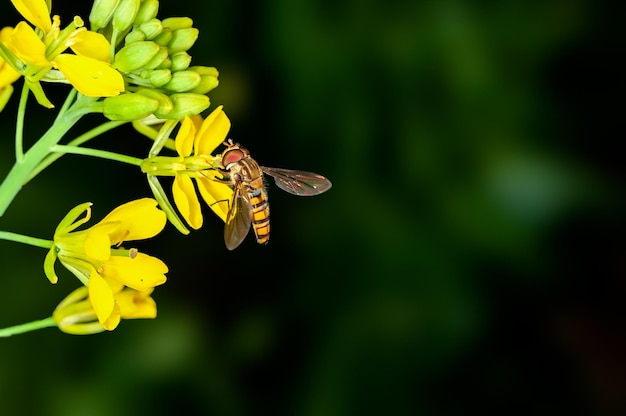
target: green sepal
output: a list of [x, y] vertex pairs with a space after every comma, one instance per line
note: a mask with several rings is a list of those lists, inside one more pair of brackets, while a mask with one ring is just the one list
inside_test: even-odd
[[148, 183], [153, 193], [161, 208], [165, 213], [171, 224], [180, 232], [185, 235], [189, 234], [189, 230], [177, 214], [169, 201], [157, 177], [153, 175], [147, 174]]
[[[91, 212], [90, 208], [92, 204], [91, 202], [87, 202], [79, 205], [71, 209], [59, 223], [55, 230], [54, 236], [61, 233], [67, 233], [71, 232], [88, 221], [91, 217]], [[79, 216], [84, 212], [85, 214], [84, 218], [79, 219]]]
[[44, 262], [44, 272], [50, 283], [55, 284], [59, 281], [55, 271], [54, 266], [57, 259], [57, 249], [54, 244], [50, 249], [46, 255]]

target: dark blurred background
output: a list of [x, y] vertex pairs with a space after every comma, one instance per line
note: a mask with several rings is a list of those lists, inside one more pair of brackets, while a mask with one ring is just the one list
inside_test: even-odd
[[[160, 316], [156, 320], [124, 321], [114, 332], [80, 338], [49, 329], [0, 340], [0, 415], [300, 415], [304, 416], [517, 414], [626, 415], [624, 212], [621, 132], [623, 81], [624, 46], [620, 14], [601, 1], [583, 0], [515, 1], [236, 1], [178, 2], [163, 0], [159, 17], [191, 16], [202, 34], [191, 52], [195, 64], [217, 66], [221, 84], [211, 95], [213, 106], [223, 104], [234, 125], [229, 136], [247, 146], [262, 165], [317, 171], [333, 180], [333, 189], [319, 198], [296, 198], [270, 186], [273, 228], [270, 245], [258, 247], [250, 236], [238, 250], [228, 253], [222, 239], [222, 223], [207, 210], [204, 228], [184, 238], [171, 226], [156, 239], [138, 245], [141, 250], [165, 259], [170, 268], [168, 283], [154, 291]], [[58, 221], [73, 205], [92, 200], [96, 221], [118, 204], [150, 194], [144, 177], [132, 166], [68, 155], [25, 187], [1, 221], [0, 228], [49, 239]], [[78, 281], [62, 269], [59, 285], [51, 286], [41, 271], [45, 250], [0, 241], [3, 289], [0, 298], [0, 328], [46, 317]], [[93, 140], [91, 146], [144, 156], [150, 144], [130, 128]], [[17, 93], [0, 117], [4, 137], [0, 142], [0, 175], [6, 174], [12, 163]], [[25, 130], [30, 144], [49, 125], [55, 112], [38, 108], [32, 101]], [[88, 17], [89, 2], [56, 1], [53, 8], [67, 23], [73, 13]], [[6, 1], [0, 25], [14, 25], [18, 16]], [[47, 89], [59, 106], [66, 88], [53, 85]], [[101, 121], [92, 115], [76, 131]]]

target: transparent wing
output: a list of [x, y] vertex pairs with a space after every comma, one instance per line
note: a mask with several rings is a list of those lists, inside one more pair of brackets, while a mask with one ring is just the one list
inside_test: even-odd
[[277, 186], [281, 189], [289, 193], [299, 196], [312, 196], [320, 194], [330, 189], [332, 185], [328, 179], [321, 175], [311, 172], [277, 168], [261, 167], [264, 173], [273, 177]]
[[239, 246], [246, 237], [250, 229], [252, 216], [250, 204], [246, 198], [239, 193], [239, 186], [236, 186], [231, 205], [227, 215], [224, 233], [225, 244], [229, 250], [233, 250]]

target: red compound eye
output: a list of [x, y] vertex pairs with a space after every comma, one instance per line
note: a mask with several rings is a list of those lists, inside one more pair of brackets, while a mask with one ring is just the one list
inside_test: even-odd
[[222, 165], [227, 168], [230, 164], [239, 162], [244, 156], [244, 153], [239, 149], [230, 149], [232, 150], [228, 150], [223, 154], [222, 159]]

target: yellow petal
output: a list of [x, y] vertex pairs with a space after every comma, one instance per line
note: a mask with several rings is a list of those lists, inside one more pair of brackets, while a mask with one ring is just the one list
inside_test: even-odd
[[227, 214], [233, 195], [233, 190], [228, 185], [211, 180], [207, 178], [195, 178], [198, 184], [198, 188], [202, 197], [207, 204], [213, 211], [217, 215], [225, 222], [226, 220]]
[[194, 123], [190, 117], [186, 116], [182, 122], [176, 137], [175, 142], [176, 150], [180, 156], [185, 157], [191, 155], [192, 150], [195, 138], [196, 131], [196, 127]]
[[156, 318], [157, 313], [156, 308], [156, 303], [153, 298], [149, 297], [153, 290], [139, 291], [132, 289], [127, 289], [116, 295], [116, 301], [120, 308], [122, 318], [127, 319], [150, 318]]
[[196, 154], [210, 155], [225, 140], [231, 125], [230, 121], [226, 115], [222, 110], [222, 106], [219, 106], [205, 119], [197, 135], [195, 144], [194, 145]]
[[99, 60], [83, 56], [68, 54], [60, 54], [54, 59], [53, 63], [63, 74], [66, 78], [81, 94], [91, 97], [107, 97], [116, 96], [125, 90], [123, 76], [108, 64]]
[[5, 43], [5, 44], [19, 59], [25, 63], [44, 67], [50, 65], [50, 62], [46, 59], [45, 54], [46, 46], [31, 27], [26, 22], [22, 21], [17, 24]]
[[87, 30], [84, 28], [80, 28], [73, 32], [68, 41], [68, 45], [77, 55], [92, 58], [102, 62], [109, 63], [110, 61], [110, 43], [102, 34]]
[[117, 315], [115, 312], [115, 302], [112, 290], [102, 277], [93, 270], [90, 275], [88, 287], [90, 300], [100, 323], [108, 330], [115, 328], [119, 322], [119, 307]]
[[172, 191], [174, 201], [179, 211], [188, 224], [194, 229], [198, 229], [202, 226], [203, 220], [200, 204], [192, 181], [187, 175], [176, 175], [174, 179]]
[[147, 290], [166, 282], [166, 278], [165, 274], [168, 270], [167, 266], [160, 259], [141, 253], [137, 253], [135, 257], [119, 256], [113, 256], [105, 263], [103, 275], [108, 279], [114, 279], [133, 289], [140, 290]]
[[90, 229], [87, 234], [84, 244], [84, 250], [86, 255], [92, 259], [100, 261], [106, 260], [110, 257], [112, 244], [109, 234], [115, 231], [120, 226], [116, 223], [110, 223], [106, 224], [98, 224]]
[[110, 232], [109, 236], [113, 245], [117, 245], [123, 241], [129, 241], [140, 240], [150, 238], [161, 232], [165, 226], [167, 220], [164, 212], [157, 208], [157, 201], [151, 198], [142, 198], [124, 204], [116, 208], [107, 215], [100, 223], [119, 223], [114, 232]]
[[21, 15], [33, 25], [41, 29], [46, 33], [51, 29], [50, 11], [49, 11], [45, 0], [11, 0], [14, 6]]

